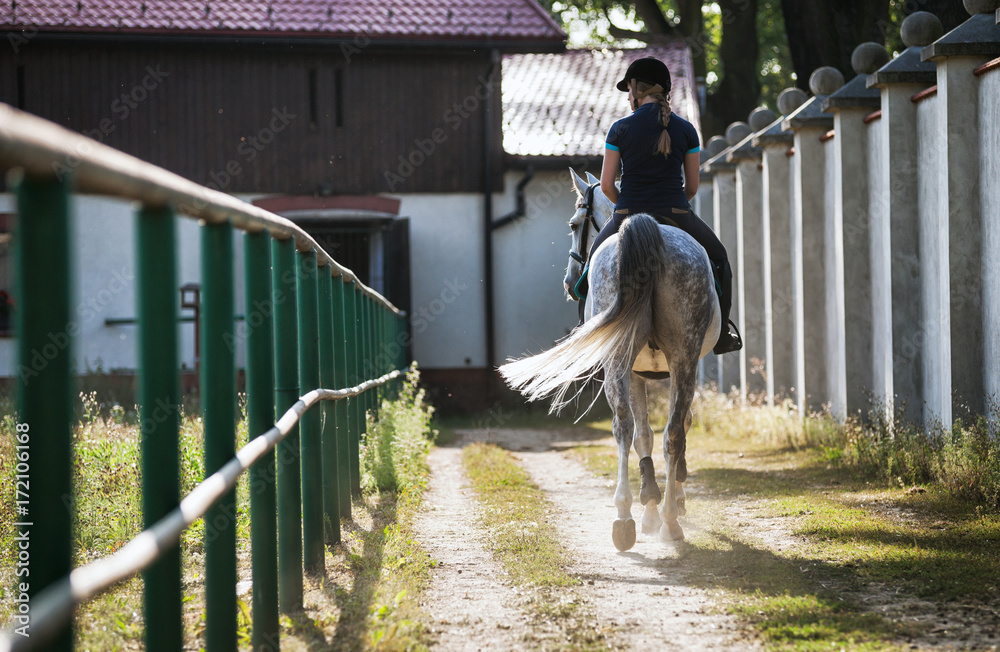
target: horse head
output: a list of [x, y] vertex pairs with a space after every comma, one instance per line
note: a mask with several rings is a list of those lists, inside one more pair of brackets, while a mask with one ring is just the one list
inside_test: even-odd
[[564, 285], [569, 295], [580, 278], [588, 256], [590, 246], [599, 231], [612, 216], [614, 205], [602, 192], [599, 180], [587, 171], [587, 182], [570, 167], [571, 178], [577, 197], [574, 216], [569, 220], [572, 242]]

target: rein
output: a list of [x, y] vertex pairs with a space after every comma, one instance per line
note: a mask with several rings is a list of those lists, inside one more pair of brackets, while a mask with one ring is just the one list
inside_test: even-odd
[[587, 264], [588, 247], [589, 237], [589, 225], [593, 224], [596, 233], [600, 231], [600, 225], [598, 224], [594, 215], [594, 193], [599, 183], [595, 183], [588, 186], [583, 205], [578, 203], [577, 208], [586, 208], [586, 217], [582, 225], [583, 231], [581, 235], [579, 250], [577, 251], [569, 250], [569, 257], [585, 268]]

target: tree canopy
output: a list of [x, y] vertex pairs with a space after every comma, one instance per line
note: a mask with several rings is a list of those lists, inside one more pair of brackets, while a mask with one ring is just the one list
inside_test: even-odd
[[570, 35], [570, 47], [609, 46], [637, 47], [681, 39], [691, 48], [696, 76], [705, 79], [706, 101], [702, 116], [702, 130], [705, 137], [721, 133], [730, 122], [746, 119], [752, 110], [761, 105], [776, 109], [777, 96], [784, 88], [796, 85], [808, 91], [808, 79], [814, 69], [827, 65], [839, 68], [848, 80], [855, 74], [849, 62], [855, 46], [868, 40], [884, 44], [894, 53], [903, 50], [898, 28], [904, 18], [915, 11], [928, 11], [940, 17], [946, 32], [967, 19], [961, 0], [718, 0], [710, 2], [693, 0], [541, 0]]

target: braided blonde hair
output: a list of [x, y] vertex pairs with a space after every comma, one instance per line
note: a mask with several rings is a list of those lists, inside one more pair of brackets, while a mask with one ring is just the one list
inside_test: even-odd
[[672, 110], [670, 104], [669, 93], [664, 91], [663, 87], [659, 84], [653, 85], [632, 78], [628, 83], [637, 104], [647, 96], [652, 96], [660, 106], [660, 120], [663, 127], [657, 146], [658, 152], [665, 156], [669, 155], [671, 148], [671, 140], [667, 129], [670, 119]]

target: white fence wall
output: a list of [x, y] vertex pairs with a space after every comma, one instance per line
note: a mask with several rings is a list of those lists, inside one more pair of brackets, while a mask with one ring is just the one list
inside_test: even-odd
[[[890, 414], [927, 426], [990, 412], [1000, 392], [1000, 228], [1000, 2], [968, 2], [967, 7], [982, 11], [946, 35], [935, 17], [921, 11], [905, 19], [902, 32], [907, 49], [892, 61], [878, 44], [862, 44], [854, 56], [858, 76], [846, 83], [835, 69], [818, 69], [810, 81], [813, 98], [783, 97], [782, 117], [768, 126], [756, 125], [747, 141], [760, 148], [752, 165], [734, 171], [733, 162], [744, 166], [746, 142], [728, 142], [728, 148], [710, 152], [702, 171], [713, 178], [715, 227], [730, 253], [740, 286], [739, 323], [748, 326], [746, 352], [763, 351], [766, 399], [790, 397], [803, 411], [827, 407], [838, 419], [880, 406]], [[726, 355], [721, 364], [723, 390], [739, 383], [742, 395], [762, 389], [746, 371], [746, 356]], [[763, 329], [746, 321], [749, 315], [763, 315]], [[760, 198], [746, 195], [757, 178]]]

